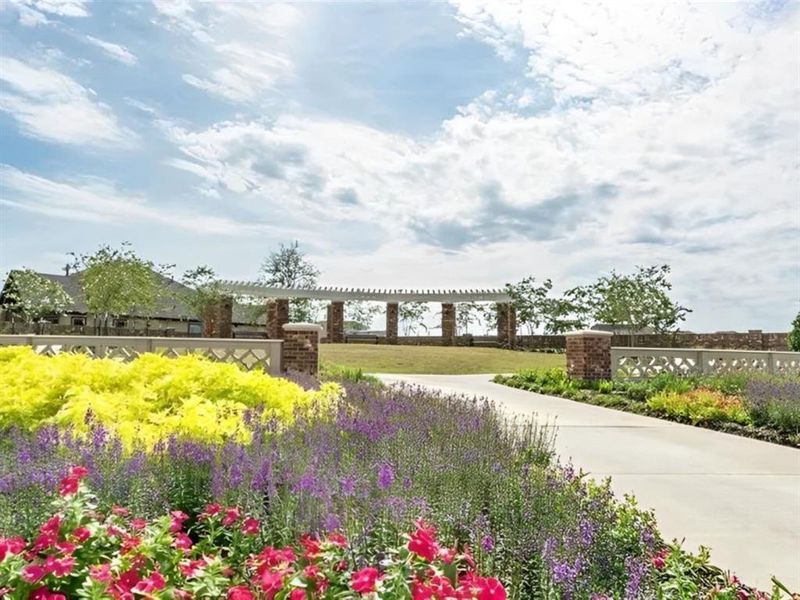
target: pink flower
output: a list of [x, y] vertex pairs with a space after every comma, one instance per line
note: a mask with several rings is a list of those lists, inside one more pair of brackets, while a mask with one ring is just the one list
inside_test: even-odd
[[42, 579], [47, 573], [45, 568], [39, 564], [31, 564], [24, 566], [21, 572], [21, 576], [24, 581], [28, 583], [35, 583]]
[[25, 547], [25, 542], [22, 538], [16, 537], [7, 539], [0, 538], [0, 562], [2, 562], [6, 556], [19, 554]]
[[146, 520], [140, 518], [136, 518], [131, 520], [130, 525], [131, 529], [139, 531], [146, 529], [147, 524]]
[[266, 595], [269, 600], [273, 599], [277, 592], [281, 590], [283, 586], [283, 577], [284, 573], [279, 571], [272, 571], [266, 570], [261, 575], [261, 586]]
[[90, 568], [90, 577], [95, 581], [102, 583], [109, 583], [112, 581], [111, 568], [111, 564], [105, 563], [107, 564], [93, 565]]
[[118, 506], [116, 506], [116, 505], [112, 507], [111, 511], [114, 515], [122, 517], [128, 517], [130, 513], [130, 511], [126, 508]]
[[51, 591], [45, 587], [40, 587], [31, 592], [29, 596], [29, 600], [66, 600], [66, 596], [62, 594]]
[[166, 586], [166, 582], [163, 576], [157, 571], [153, 571], [150, 576], [138, 582], [133, 588], [132, 590], [140, 593], [149, 594], [153, 592], [163, 590]]
[[192, 540], [184, 533], [180, 532], [175, 534], [175, 539], [173, 544], [176, 548], [184, 550], [189, 550], [192, 548], [193, 544]]
[[663, 549], [654, 555], [652, 559], [652, 563], [654, 567], [658, 570], [663, 570], [666, 566], [666, 558], [669, 553], [669, 549]]
[[260, 528], [260, 523], [256, 518], [249, 517], [244, 520], [242, 526], [242, 532], [247, 535], [258, 535]]
[[326, 539], [332, 544], [341, 548], [346, 548], [348, 544], [346, 537], [340, 533], [335, 533], [335, 532], [328, 535]]
[[77, 493], [80, 483], [80, 481], [88, 475], [88, 470], [83, 467], [76, 466], [71, 468], [68, 474], [60, 483], [58, 492], [62, 496], [68, 496]]
[[52, 556], [47, 556], [44, 567], [47, 573], [51, 573], [60, 578], [70, 574], [76, 562], [75, 558], [71, 556], [59, 559]]
[[254, 595], [247, 587], [243, 586], [235, 586], [228, 589], [227, 596], [227, 600], [254, 600]]
[[189, 519], [189, 516], [183, 512], [178, 510], [170, 512], [172, 518], [170, 526], [170, 532], [178, 532], [182, 530], [184, 522]]
[[295, 589], [290, 593], [289, 600], [306, 600], [307, 596], [305, 589]]
[[214, 503], [212, 504], [208, 504], [203, 512], [199, 516], [199, 518], [204, 519], [210, 518], [215, 516], [221, 512], [222, 508], [219, 504]]
[[240, 508], [236, 507], [230, 507], [226, 509], [225, 514], [222, 521], [223, 526], [229, 526], [238, 521], [241, 516]]
[[351, 577], [351, 586], [354, 591], [361, 594], [364, 594], [376, 591], [376, 587], [377, 583], [380, 579], [380, 573], [375, 567], [367, 567], [365, 568], [353, 573]]

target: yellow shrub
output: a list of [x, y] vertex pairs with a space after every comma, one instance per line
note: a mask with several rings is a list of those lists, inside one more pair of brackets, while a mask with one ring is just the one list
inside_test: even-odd
[[262, 419], [275, 418], [284, 423], [290, 423], [298, 411], [306, 414], [324, 410], [341, 392], [339, 385], [327, 383], [318, 391], [307, 391], [292, 382], [257, 371], [246, 372], [234, 365], [214, 362], [197, 355], [188, 355], [173, 359], [148, 353], [128, 363], [107, 359], [93, 359], [81, 354], [62, 354], [52, 357], [39, 356], [27, 347], [0, 347], [0, 428], [15, 426], [34, 428], [47, 423], [71, 426], [80, 432], [88, 429], [87, 415], [119, 435], [128, 448], [140, 442], [149, 446], [171, 435], [216, 442], [232, 439], [247, 443], [251, 435], [242, 418], [248, 409], [260, 408]]
[[729, 396], [715, 390], [705, 389], [698, 389], [683, 393], [663, 391], [653, 396], [646, 402], [650, 408], [675, 416], [686, 418], [694, 424], [702, 422], [734, 422], [746, 425], [750, 420], [749, 415], [741, 400], [735, 396]]

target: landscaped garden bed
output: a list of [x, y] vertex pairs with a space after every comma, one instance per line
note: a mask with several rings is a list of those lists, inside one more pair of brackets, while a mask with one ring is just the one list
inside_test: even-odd
[[800, 378], [748, 373], [739, 373], [715, 376], [695, 376], [685, 377], [669, 374], [663, 374], [640, 381], [583, 381], [570, 379], [562, 368], [546, 370], [522, 370], [512, 375], [497, 375], [493, 381], [509, 386], [535, 392], [559, 396], [600, 406], [632, 412], [718, 430], [794, 447], [800, 447]]
[[[533, 422], [506, 418], [488, 402], [438, 394], [416, 388], [379, 386], [366, 382], [321, 385], [309, 377], [280, 380], [195, 358], [171, 360], [146, 355], [126, 365], [98, 359], [77, 369], [63, 367], [75, 358], [33, 358], [28, 350], [6, 350], [0, 368], [0, 592], [11, 598], [271, 598], [295, 600], [332, 599], [470, 599], [767, 598], [710, 565], [706, 553], [693, 556], [661, 539], [652, 514], [637, 507], [633, 498], [615, 498], [607, 482], [595, 482], [553, 458], [552, 439]], [[136, 413], [124, 404], [130, 395], [132, 406], [147, 408]], [[772, 597], [787, 597], [777, 584]]]

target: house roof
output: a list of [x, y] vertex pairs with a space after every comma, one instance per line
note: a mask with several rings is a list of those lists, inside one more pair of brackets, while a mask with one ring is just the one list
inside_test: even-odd
[[[135, 311], [131, 314], [119, 316], [132, 317], [146, 317], [159, 319], [180, 320], [198, 320], [191, 313], [183, 298], [192, 290], [181, 283], [154, 271], [153, 274], [162, 285], [164, 292], [157, 300], [156, 310], [147, 315]], [[77, 272], [68, 275], [41, 273], [37, 274], [61, 286], [72, 301], [65, 312], [76, 314], [85, 314], [89, 313], [80, 279], [81, 273]], [[262, 324], [266, 322], [264, 312], [253, 305], [234, 303], [232, 320], [234, 324], [248, 324], [255, 323]], [[0, 297], [1, 304], [9, 284], [17, 270], [12, 270], [9, 275]]]

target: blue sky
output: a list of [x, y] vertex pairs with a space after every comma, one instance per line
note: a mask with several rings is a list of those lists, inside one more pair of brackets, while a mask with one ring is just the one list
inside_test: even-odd
[[23, 266], [58, 272], [69, 251], [86, 252], [103, 243], [132, 242], [139, 253], [182, 270], [205, 262], [228, 278], [254, 278], [263, 257], [280, 242], [299, 239], [331, 285], [443, 288], [495, 286], [530, 275], [552, 278], [559, 289], [586, 282], [609, 270], [663, 262], [673, 265], [676, 298], [695, 309], [686, 325], [693, 330], [744, 329], [786, 330], [800, 300], [800, 204], [798, 178], [800, 15], [797, 3], [532, 3], [503, 1], [300, 3], [90, 2], [82, 0], [0, 0], [0, 271]]

